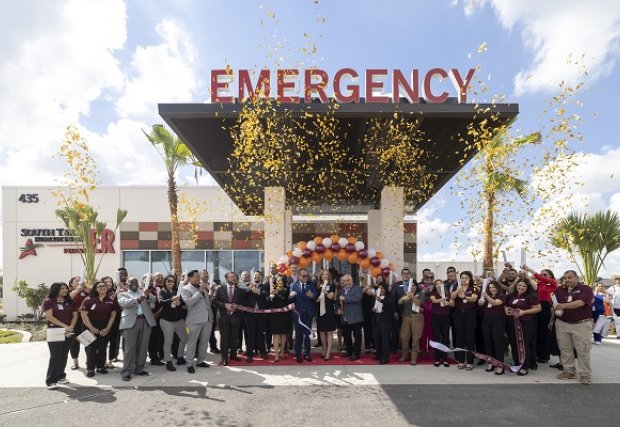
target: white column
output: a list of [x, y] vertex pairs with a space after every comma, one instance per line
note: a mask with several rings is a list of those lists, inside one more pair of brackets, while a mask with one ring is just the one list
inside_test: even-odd
[[372, 209], [368, 211], [367, 228], [368, 241], [366, 243], [367, 247], [374, 250], [383, 252], [383, 246], [381, 220], [381, 211], [377, 209]]
[[290, 247], [290, 240], [292, 237], [290, 211], [287, 214], [285, 189], [282, 187], [265, 187], [264, 192], [265, 201], [264, 216], [265, 220], [264, 225], [264, 252], [265, 272], [268, 274], [271, 265], [278, 262], [279, 258], [283, 256]]
[[381, 251], [388, 260], [393, 263], [397, 272], [403, 267], [404, 229], [404, 195], [402, 187], [391, 187], [385, 186], [381, 193], [381, 207], [380, 211], [381, 221]]

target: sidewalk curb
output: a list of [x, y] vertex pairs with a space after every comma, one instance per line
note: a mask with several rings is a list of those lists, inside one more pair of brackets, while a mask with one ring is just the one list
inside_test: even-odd
[[15, 332], [21, 334], [21, 343], [28, 343], [31, 341], [32, 335], [32, 334], [26, 331], [21, 330], [7, 329], [2, 329], [11, 332]]

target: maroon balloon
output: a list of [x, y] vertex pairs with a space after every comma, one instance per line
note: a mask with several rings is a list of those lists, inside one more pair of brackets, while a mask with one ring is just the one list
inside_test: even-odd
[[387, 267], [383, 269], [382, 272], [384, 276], [389, 276], [389, 275], [391, 271], [388, 267]]
[[287, 272], [287, 267], [285, 265], [281, 265], [278, 269], [278, 272], [281, 274], [283, 274]]
[[349, 253], [351, 253], [355, 251], [355, 245], [350, 243], [345, 246], [345, 250]]
[[293, 265], [297, 265], [299, 262], [299, 258], [295, 256], [292, 256], [290, 259], [290, 264]]
[[304, 249], [302, 253], [302, 256], [306, 258], [308, 258], [312, 255], [312, 251], [308, 249]]
[[373, 257], [371, 260], [371, 264], [375, 267], [379, 266], [381, 264], [381, 260], [377, 257]]
[[331, 250], [334, 252], [338, 252], [340, 249], [341, 248], [339, 244], [335, 243], [333, 245], [332, 243]]
[[358, 252], [358, 257], [359, 255], [360, 259], [364, 259], [366, 258], [368, 254], [367, 250], [363, 249], [362, 249]]
[[323, 253], [325, 250], [325, 246], [321, 244], [318, 244], [315, 249], [316, 252], [319, 253]]

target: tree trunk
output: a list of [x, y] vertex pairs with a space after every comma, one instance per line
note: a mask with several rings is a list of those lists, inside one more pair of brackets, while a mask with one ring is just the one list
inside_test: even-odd
[[178, 213], [178, 198], [176, 182], [174, 174], [169, 172], [168, 175], [168, 197], [171, 216], [171, 238], [172, 260], [172, 266], [178, 278], [182, 272], [180, 247]]
[[494, 216], [494, 208], [495, 198], [493, 192], [487, 192], [486, 197], [486, 213], [484, 221], [484, 234], [483, 257], [483, 270], [486, 272], [493, 272], [494, 268], [493, 249], [494, 251], [493, 238]]

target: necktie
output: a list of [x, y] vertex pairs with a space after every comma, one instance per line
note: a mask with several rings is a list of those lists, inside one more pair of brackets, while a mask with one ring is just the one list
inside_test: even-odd
[[228, 286], [228, 296], [229, 302], [232, 302], [233, 296], [233, 288], [232, 286]]
[[305, 283], [303, 283], [301, 284], [302, 292], [305, 290]]

